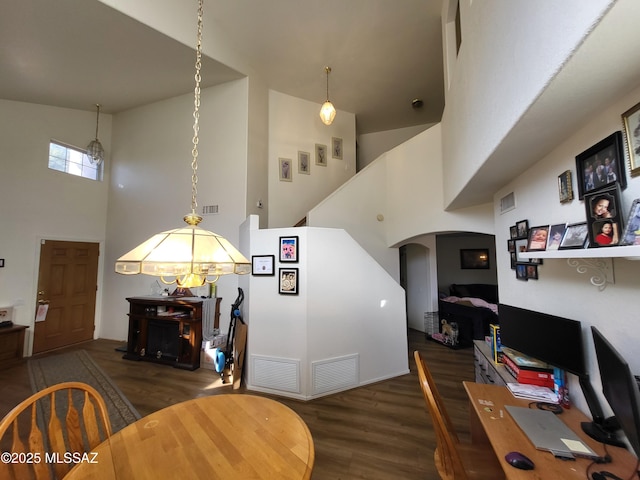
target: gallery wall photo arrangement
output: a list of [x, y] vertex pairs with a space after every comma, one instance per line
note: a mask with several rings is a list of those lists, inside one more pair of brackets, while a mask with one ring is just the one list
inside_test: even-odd
[[620, 191], [618, 185], [598, 191], [591, 194], [585, 195], [584, 199], [589, 233], [590, 247], [602, 247], [618, 245], [623, 234], [623, 217]]
[[576, 156], [576, 171], [579, 199], [583, 199], [585, 194], [592, 193], [616, 184], [622, 189], [626, 188], [626, 178], [624, 164], [624, 152], [622, 134], [619, 130], [607, 137]]
[[625, 133], [631, 177], [640, 175], [640, 102], [622, 114], [622, 119]]

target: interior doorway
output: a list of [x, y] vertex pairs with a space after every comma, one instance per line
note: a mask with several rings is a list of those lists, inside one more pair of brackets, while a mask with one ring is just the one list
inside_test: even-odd
[[99, 247], [98, 243], [46, 240], [42, 240], [41, 245], [38, 280], [37, 313], [34, 331], [33, 353], [36, 354], [93, 339], [95, 316]]

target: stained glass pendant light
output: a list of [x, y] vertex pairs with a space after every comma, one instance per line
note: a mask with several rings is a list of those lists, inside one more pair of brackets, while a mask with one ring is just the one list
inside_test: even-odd
[[176, 283], [180, 288], [191, 288], [214, 283], [220, 275], [233, 274], [246, 274], [251, 272], [251, 264], [228, 240], [217, 234], [198, 227], [203, 218], [196, 213], [197, 203], [197, 185], [198, 145], [202, 42], [203, 10], [203, 0], [198, 0], [197, 41], [195, 71], [193, 142], [191, 167], [192, 171], [192, 183], [191, 212], [183, 218], [187, 226], [159, 233], [155, 235], [118, 259], [115, 265], [115, 272], [126, 275], [143, 274], [160, 277], [161, 281], [166, 284]]

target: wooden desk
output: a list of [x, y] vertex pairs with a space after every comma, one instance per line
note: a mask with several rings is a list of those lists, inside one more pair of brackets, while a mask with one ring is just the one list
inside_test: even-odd
[[308, 428], [299, 416], [288, 407], [276, 401], [261, 397], [241, 394], [223, 394], [186, 401], [155, 412], [126, 427], [95, 448], [97, 464], [81, 463], [69, 472], [64, 480], [91, 479], [155, 480], [165, 478], [194, 479], [310, 479], [314, 461], [314, 444]]
[[[463, 382], [472, 407], [470, 412], [472, 442], [490, 443], [503, 468], [507, 479], [512, 480], [584, 480], [591, 477], [586, 474], [588, 466], [593, 462], [585, 458], [579, 458], [574, 461], [568, 461], [557, 459], [549, 452], [537, 450], [503, 407], [507, 405], [528, 406], [531, 401], [514, 398], [507, 387], [469, 382]], [[636, 465], [636, 458], [625, 449], [607, 445], [607, 450], [613, 459], [612, 463], [591, 466], [590, 472], [606, 470], [626, 479], [631, 475]], [[580, 422], [590, 420], [576, 408], [571, 408], [558, 415], [575, 433], [599, 455], [605, 456], [604, 446], [582, 433]], [[535, 464], [534, 470], [527, 471], [514, 468], [505, 461], [504, 456], [510, 451], [519, 451], [531, 459]], [[494, 405], [486, 405], [490, 401]]]

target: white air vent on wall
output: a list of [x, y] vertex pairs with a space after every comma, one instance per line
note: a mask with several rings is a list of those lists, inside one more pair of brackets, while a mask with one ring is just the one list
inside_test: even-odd
[[500, 212], [501, 214], [515, 209], [516, 208], [515, 201], [515, 196], [514, 192], [512, 192], [500, 199]]
[[300, 381], [299, 376], [300, 364], [299, 360], [268, 357], [253, 355], [251, 357], [251, 367], [250, 374], [252, 378], [251, 383], [256, 386], [271, 389], [296, 393], [300, 393]]
[[218, 205], [208, 205], [202, 207], [202, 215], [207, 215], [218, 214]]
[[313, 394], [319, 394], [334, 391], [344, 390], [359, 386], [359, 354], [352, 355], [320, 361], [312, 362], [312, 372]]

